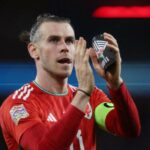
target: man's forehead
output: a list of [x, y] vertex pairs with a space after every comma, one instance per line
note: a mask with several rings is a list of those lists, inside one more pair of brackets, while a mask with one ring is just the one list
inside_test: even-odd
[[72, 27], [69, 23], [65, 22], [46, 22], [42, 24], [40, 28], [40, 31], [45, 34], [53, 35], [57, 35], [61, 36], [65, 35], [66, 36], [73, 36], [74, 38], [75, 34], [74, 36], [74, 31]]

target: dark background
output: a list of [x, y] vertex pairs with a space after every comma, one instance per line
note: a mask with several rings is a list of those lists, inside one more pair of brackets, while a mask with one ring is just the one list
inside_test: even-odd
[[[91, 46], [91, 40], [94, 35], [105, 31], [111, 33], [117, 38], [120, 48], [121, 54], [123, 61], [123, 71], [122, 75], [133, 96], [139, 110], [142, 127], [142, 132], [140, 136], [134, 139], [127, 139], [113, 136], [107, 133], [97, 130], [97, 149], [104, 150], [142, 150], [150, 150], [149, 138], [150, 128], [150, 121], [148, 117], [150, 116], [150, 52], [150, 19], [148, 18], [142, 19], [144, 18], [109, 19], [93, 18], [92, 13], [97, 7], [104, 5], [122, 5], [126, 6], [141, 5], [150, 5], [150, 0], [112, 0], [75, 0], [77, 1], [69, 0], [46, 0], [38, 1], [34, 0], [30, 1], [20, 0], [15, 0], [11, 1], [7, 0], [0, 0], [0, 52], [1, 50], [0, 59], [0, 105], [6, 97], [14, 90], [23, 84], [33, 79], [35, 74], [35, 69], [33, 63], [28, 54], [25, 45], [19, 41], [19, 34], [24, 30], [29, 30], [35, 19], [38, 14], [48, 12], [61, 16], [70, 17], [75, 29], [77, 38], [81, 36], [85, 37], [88, 42], [88, 46]], [[96, 73], [95, 75], [97, 82], [97, 86], [105, 90], [105, 85], [103, 81], [98, 79]], [[5, 142], [3, 141], [2, 134], [0, 134], [0, 150], [6, 150]], [[74, 71], [70, 81], [71, 83], [76, 85], [78, 83], [74, 79]]]

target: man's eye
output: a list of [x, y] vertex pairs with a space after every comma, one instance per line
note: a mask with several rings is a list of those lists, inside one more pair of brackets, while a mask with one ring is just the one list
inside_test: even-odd
[[60, 40], [56, 39], [52, 39], [51, 42], [58, 42]]
[[73, 44], [74, 42], [74, 40], [72, 39], [67, 39], [66, 42], [68, 44]]
[[57, 38], [50, 38], [48, 41], [51, 42], [56, 43], [60, 40]]

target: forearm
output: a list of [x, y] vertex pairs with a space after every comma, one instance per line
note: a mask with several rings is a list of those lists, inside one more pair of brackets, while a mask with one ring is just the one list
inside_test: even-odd
[[123, 79], [119, 76], [118, 78], [110, 82], [107, 82], [107, 87], [108, 85], [109, 89], [116, 90], [118, 90], [123, 82]]
[[81, 111], [75, 108], [74, 106], [70, 105], [66, 112], [60, 120], [55, 123], [49, 128], [45, 127], [45, 125], [40, 123], [29, 129], [24, 133], [20, 141], [20, 145], [26, 150], [42, 150], [40, 149], [49, 150], [54, 150], [67, 149], [73, 140], [73, 139], [76, 134], [79, 127], [81, 121], [84, 115]]
[[[112, 102], [114, 103], [115, 107], [115, 109], [111, 111], [108, 115], [106, 122], [107, 126], [108, 129], [114, 131], [112, 132], [119, 134], [117, 135], [126, 136], [136, 136], [140, 134], [140, 128], [141, 130], [140, 122], [139, 118], [138, 111], [133, 100], [124, 83], [123, 82], [118, 90], [110, 90], [110, 94], [112, 98]], [[113, 120], [112, 122], [112, 118], [114, 118]]]

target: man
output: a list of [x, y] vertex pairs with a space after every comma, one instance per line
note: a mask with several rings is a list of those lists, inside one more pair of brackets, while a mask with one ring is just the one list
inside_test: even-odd
[[[116, 135], [127, 137], [134, 137], [140, 135], [140, 123], [137, 109], [120, 75], [121, 73], [121, 60], [118, 45], [116, 39], [111, 35], [107, 33], [103, 33], [104, 39], [108, 41], [108, 46], [114, 51], [116, 58], [116, 62], [112, 69], [107, 71], [103, 70], [100, 66], [93, 48], [86, 48], [86, 40], [82, 37], [75, 41], [75, 34], [73, 28], [68, 19], [63, 18], [46, 14], [45, 14], [38, 17], [36, 22], [32, 27], [30, 33], [30, 39], [28, 42], [28, 50], [30, 55], [34, 60], [36, 65], [37, 73], [34, 81], [23, 86], [8, 97], [1, 107], [1, 125], [4, 137], [9, 150], [17, 150], [19, 146], [25, 150], [96, 150], [95, 137], [95, 126], [96, 124], [101, 128]], [[94, 67], [99, 75], [106, 80], [112, 99], [111, 101], [104, 93], [104, 92], [96, 87], [94, 82], [94, 78], [91, 67], [89, 63], [89, 56], [91, 59]], [[74, 65], [78, 82], [78, 87], [74, 87], [68, 84], [68, 78], [72, 71]]]

